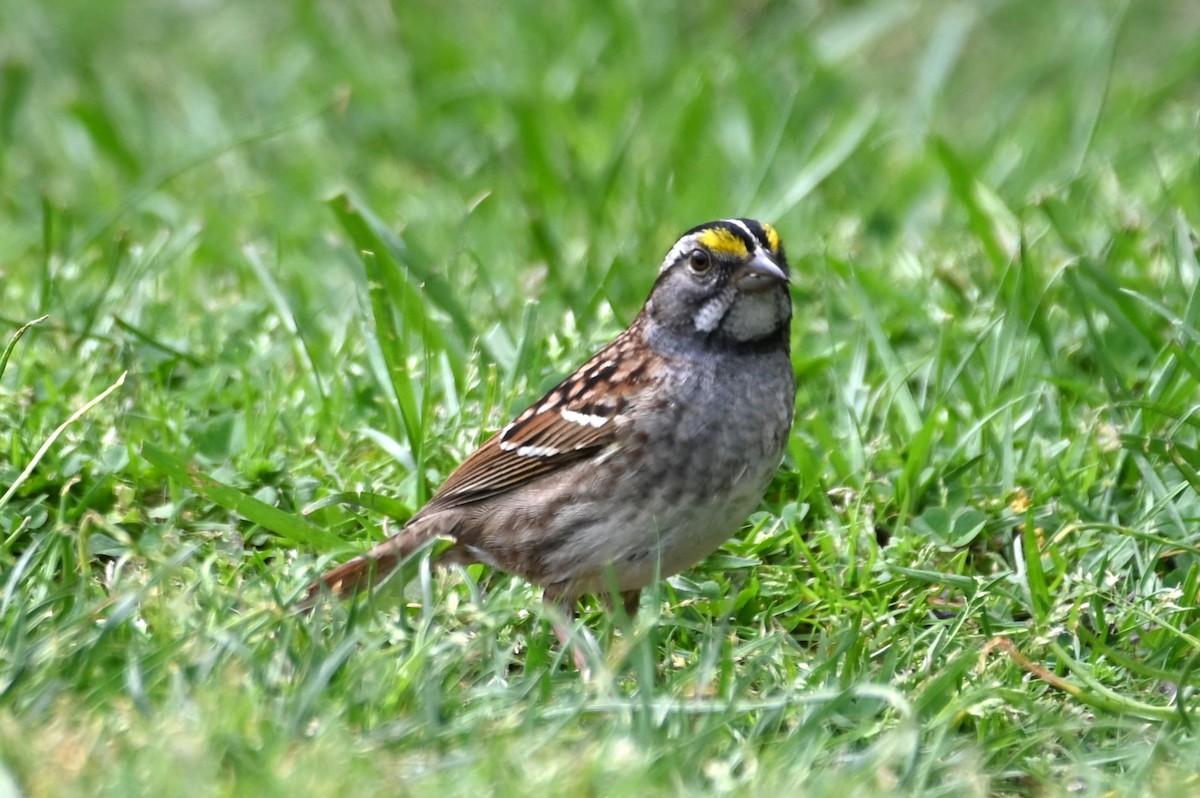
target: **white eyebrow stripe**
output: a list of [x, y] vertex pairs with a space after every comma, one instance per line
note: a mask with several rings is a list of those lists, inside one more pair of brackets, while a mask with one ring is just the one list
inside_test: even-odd
[[565, 407], [560, 412], [561, 416], [565, 421], [594, 428], [599, 428], [606, 424], [611, 418], [599, 415], [578, 412]]
[[660, 274], [682, 257], [685, 251], [692, 249], [696, 244], [697, 239], [704, 231], [700, 231], [680, 238], [667, 254], [660, 269]]

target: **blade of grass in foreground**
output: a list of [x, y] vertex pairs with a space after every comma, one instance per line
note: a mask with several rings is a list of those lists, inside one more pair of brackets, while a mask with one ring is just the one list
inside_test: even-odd
[[2, 354], [0, 354], [0, 377], [2, 377], [12, 353], [18, 342], [32, 326], [42, 323], [48, 319], [49, 315], [44, 315], [25, 324], [16, 330], [11, 337]]
[[[396, 239], [375, 219], [367, 215], [349, 196], [342, 194], [330, 200], [329, 205], [356, 247], [366, 277], [371, 314], [375, 324], [376, 343], [386, 369], [382, 387], [389, 389], [416, 465], [418, 499], [423, 500], [427, 494], [423, 477], [424, 409], [428, 407], [428, 381], [414, 375], [409, 366], [410, 354], [423, 353], [426, 375], [429, 371], [430, 351], [446, 351], [448, 342], [437, 327], [428, 324], [422, 300], [401, 263], [404, 252], [403, 243]], [[461, 311], [451, 297], [442, 297], [451, 304], [443, 306], [452, 318]], [[425, 285], [432, 299], [440, 295], [439, 282]], [[413, 338], [420, 337], [419, 345]]]
[[116, 390], [123, 385], [128, 372], [123, 372], [115, 382], [99, 394], [70, 415], [65, 421], [56, 428], [37, 451], [23, 470], [0, 498], [0, 508], [4, 507], [15, 494], [19, 487], [28, 480], [36, 468], [38, 464], [66, 429], [100, 403]]
[[[347, 194], [343, 193], [330, 198], [327, 203], [342, 227], [360, 251], [373, 252], [396, 263], [403, 263], [405, 268], [420, 283], [424, 297], [446, 313], [463, 343], [467, 344], [481, 337], [466, 310], [457, 298], [455, 289], [443, 276], [427, 268], [421, 258], [408, 256], [408, 247], [363, 205]], [[494, 360], [493, 353], [487, 350], [486, 344], [481, 340], [485, 353]]]
[[256, 248], [248, 245], [242, 248], [246, 261], [264, 289], [278, 317], [283, 324], [289, 337], [298, 363], [304, 364], [314, 388], [320, 398], [323, 408], [328, 408], [329, 400], [325, 387], [325, 381], [308, 340], [296, 316], [282, 290]]
[[307, 516], [326, 507], [337, 505], [349, 505], [370, 511], [383, 514], [395, 519], [401, 520], [412, 514], [412, 510], [399, 500], [373, 492], [359, 491], [351, 491], [329, 495], [306, 506], [302, 510], [303, 515]]
[[201, 472], [180, 458], [150, 443], [143, 443], [140, 452], [143, 457], [173, 480], [194, 490], [206, 499], [220, 506], [238, 513], [255, 524], [296, 544], [310, 547], [323, 552], [342, 550], [349, 548], [342, 539], [302, 518], [266, 504]]
[[[405, 325], [398, 324], [390, 302], [390, 293], [386, 288], [391, 260], [382, 265], [375, 253], [363, 250], [360, 257], [368, 279], [368, 296], [375, 325], [375, 341], [387, 375], [379, 378], [391, 391], [414, 461], [414, 472], [418, 479], [418, 497], [423, 498], [425, 494], [423, 459], [425, 434], [422, 409], [428, 406], [428, 402], [421, 403], [418, 397], [425, 394], [407, 364], [408, 344]], [[426, 371], [428, 371], [428, 357], [426, 348]]]

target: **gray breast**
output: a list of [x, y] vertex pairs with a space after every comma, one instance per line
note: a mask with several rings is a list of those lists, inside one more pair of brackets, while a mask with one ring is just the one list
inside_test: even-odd
[[731, 358], [711, 358], [676, 370], [647, 405], [632, 412], [632, 434], [611, 458], [612, 470], [588, 463], [571, 470], [576, 500], [556, 512], [552, 545], [543, 546], [543, 567], [580, 592], [605, 591], [612, 575], [622, 590], [644, 587], [658, 577], [677, 573], [711, 553], [733, 534], [762, 498], [763, 492], [777, 469], [792, 421], [794, 392], [790, 359], [784, 351]]

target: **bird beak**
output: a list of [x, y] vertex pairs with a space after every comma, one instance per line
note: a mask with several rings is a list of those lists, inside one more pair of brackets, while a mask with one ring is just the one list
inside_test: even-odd
[[760, 251], [734, 274], [734, 281], [739, 289], [749, 291], [762, 291], [781, 283], [787, 283], [787, 275], [766, 253]]

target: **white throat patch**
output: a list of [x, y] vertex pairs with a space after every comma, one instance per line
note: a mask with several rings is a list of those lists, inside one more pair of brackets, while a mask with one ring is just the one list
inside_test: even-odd
[[737, 341], [756, 340], [773, 332], [779, 327], [782, 317], [782, 313], [776, 292], [772, 291], [740, 293], [724, 314], [724, 332]]

